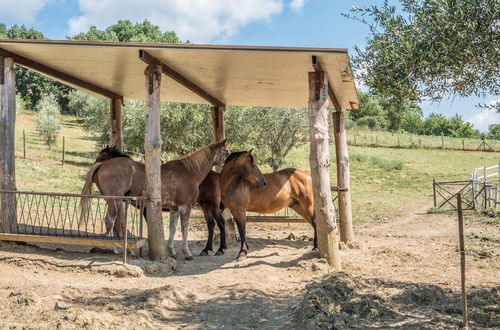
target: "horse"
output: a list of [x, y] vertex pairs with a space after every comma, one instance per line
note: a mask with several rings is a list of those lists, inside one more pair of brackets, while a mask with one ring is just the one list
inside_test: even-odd
[[[214, 255], [223, 255], [224, 251], [227, 247], [225, 233], [225, 221], [221, 214], [224, 207], [221, 201], [220, 185], [219, 182], [220, 178], [217, 172], [210, 170], [208, 174], [199, 186], [199, 192], [197, 200], [198, 205], [201, 207], [207, 224], [208, 232], [208, 239], [205, 248], [201, 251], [200, 256], [207, 256], [209, 251], [213, 251], [213, 242], [215, 223], [218, 227], [220, 232], [220, 246]], [[108, 146], [101, 150], [96, 158], [95, 163], [105, 161], [113, 158], [122, 157], [130, 158], [131, 157], [121, 152], [114, 146]], [[161, 209], [164, 211], [169, 211], [169, 209]]]
[[237, 224], [241, 242], [241, 246], [237, 261], [246, 258], [248, 251], [248, 246], [246, 238], [246, 212], [271, 213], [276, 212], [288, 206], [294, 210], [312, 225], [314, 232], [313, 250], [317, 250], [317, 234], [315, 220], [312, 180], [310, 174], [294, 168], [288, 168], [272, 173], [263, 174], [257, 166], [251, 151], [233, 152], [228, 156], [220, 174], [220, 181], [223, 205], [230, 210]]
[[[225, 144], [226, 140], [210, 144], [184, 157], [161, 164], [161, 208], [170, 210], [170, 229], [167, 247], [170, 257], [177, 258], [173, 243], [177, 222], [180, 216], [181, 220], [182, 240], [182, 250], [187, 261], [193, 259], [187, 240], [189, 218], [191, 211], [191, 206], [196, 202], [199, 192], [199, 186], [214, 165], [222, 166], [228, 154]], [[88, 171], [82, 192], [83, 195], [90, 195], [92, 183], [94, 180], [102, 195], [123, 196], [143, 196], [146, 189], [145, 174], [145, 165], [126, 157], [116, 157], [103, 162], [95, 163]], [[123, 235], [123, 209], [112, 201], [108, 199], [108, 222], [117, 222], [117, 235]], [[84, 215], [88, 205], [88, 198], [82, 197], [81, 205]]]

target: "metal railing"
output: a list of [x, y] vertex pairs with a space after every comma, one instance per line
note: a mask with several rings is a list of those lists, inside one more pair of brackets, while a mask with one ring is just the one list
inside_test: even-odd
[[[4, 240], [94, 246], [124, 247], [124, 261], [126, 261], [126, 248], [138, 248], [142, 246], [144, 240], [143, 231], [143, 217], [146, 197], [103, 196], [99, 195], [86, 195], [62, 193], [32, 192], [0, 190], [0, 199], [2, 207], [6, 207], [9, 212], [0, 212], [0, 239]], [[88, 199], [87, 207], [82, 209], [81, 202], [84, 198]]]

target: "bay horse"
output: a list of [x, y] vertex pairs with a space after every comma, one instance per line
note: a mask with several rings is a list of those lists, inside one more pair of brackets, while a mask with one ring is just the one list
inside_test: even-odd
[[257, 166], [251, 151], [233, 152], [227, 158], [220, 175], [220, 181], [223, 205], [230, 210], [237, 224], [241, 242], [241, 247], [237, 260], [245, 259], [249, 251], [246, 236], [246, 212], [274, 213], [288, 206], [294, 210], [312, 225], [314, 232], [313, 250], [317, 250], [317, 235], [314, 211], [314, 203], [312, 181], [310, 174], [294, 168], [289, 168], [263, 175]]
[[[197, 204], [201, 207], [207, 224], [208, 232], [208, 239], [205, 248], [201, 251], [200, 256], [207, 256], [209, 251], [213, 251], [213, 242], [215, 223], [218, 226], [220, 234], [220, 246], [214, 255], [223, 255], [225, 249], [227, 249], [225, 230], [225, 221], [222, 215], [222, 211], [224, 208], [221, 202], [220, 182], [220, 177], [217, 172], [210, 170], [206, 177], [199, 186], [199, 193], [197, 199]], [[101, 150], [96, 158], [95, 163], [105, 161], [113, 158], [122, 157], [130, 158], [131, 157], [121, 152], [114, 146], [108, 146]], [[169, 211], [169, 209], [162, 208], [163, 211]], [[107, 227], [108, 232], [111, 229]]]
[[[196, 202], [199, 192], [199, 186], [214, 165], [222, 166], [228, 154], [225, 144], [226, 140], [210, 144], [184, 157], [161, 164], [161, 208], [170, 210], [170, 228], [167, 248], [171, 257], [177, 258], [173, 242], [179, 215], [181, 219], [182, 241], [182, 250], [187, 260], [192, 260], [193, 256], [189, 248], [187, 239], [189, 219], [192, 205]], [[95, 181], [102, 195], [121, 196], [143, 196], [146, 189], [145, 165], [126, 157], [117, 157], [93, 165], [88, 172], [82, 192], [83, 196], [91, 193], [92, 182]], [[118, 224], [118, 235], [123, 235], [124, 220], [123, 209], [108, 199], [108, 217]], [[88, 207], [88, 198], [82, 197], [81, 201], [82, 215]]]

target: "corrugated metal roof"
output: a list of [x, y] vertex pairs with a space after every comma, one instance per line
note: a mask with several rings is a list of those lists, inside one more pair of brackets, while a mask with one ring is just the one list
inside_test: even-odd
[[[317, 56], [324, 70], [328, 72], [328, 76], [342, 109], [351, 109], [359, 103], [354, 82], [349, 69], [347, 49], [208, 45], [106, 42], [88, 41], [75, 41], [0, 39], [0, 48], [35, 61], [57, 70], [111, 91], [129, 99], [144, 99], [146, 94], [144, 71], [146, 65], [139, 57], [139, 50], [144, 50], [172, 68], [227, 105], [243, 105], [289, 107], [308, 107], [308, 72], [314, 71], [312, 65], [312, 56]], [[205, 100], [163, 74], [161, 88], [161, 101], [198, 103], [205, 104]]]

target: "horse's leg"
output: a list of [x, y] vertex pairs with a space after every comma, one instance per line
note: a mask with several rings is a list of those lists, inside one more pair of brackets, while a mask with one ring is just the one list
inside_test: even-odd
[[248, 253], [248, 245], [246, 239], [246, 212], [244, 211], [239, 211], [235, 212], [231, 211], [236, 221], [240, 237], [241, 245], [240, 251], [237, 258], [237, 261], [242, 260], [246, 258]]
[[291, 208], [312, 225], [314, 234], [313, 245], [313, 251], [317, 251], [317, 231], [315, 219], [314, 215], [307, 211], [302, 206], [302, 205], [296, 203], [296, 204], [290, 206]]
[[225, 221], [223, 217], [222, 218], [222, 213], [220, 209], [218, 207], [215, 213], [215, 220], [217, 223], [220, 233], [220, 246], [218, 250], [215, 254], [216, 255], [220, 255], [224, 254], [224, 250], [227, 249], [226, 239], [225, 230]]
[[169, 233], [169, 237], [167, 245], [168, 252], [170, 256], [171, 257], [175, 259], [177, 258], [174, 245], [174, 238], [178, 220], [179, 216], [179, 212], [178, 211], [170, 210], [170, 216]]
[[185, 205], [177, 207], [179, 208], [180, 217], [181, 219], [182, 241], [182, 250], [185, 256], [186, 261], [187, 260], [193, 260], [193, 257], [191, 252], [189, 249], [187, 237], [188, 237], [189, 224], [189, 220], [191, 209], [190, 204], [189, 206]]
[[203, 206], [202, 207], [207, 226], [208, 230], [208, 237], [207, 242], [205, 247], [200, 254], [200, 256], [206, 256], [208, 255], [208, 251], [213, 251], [213, 241], [215, 222], [214, 218], [212, 214], [209, 209]]

